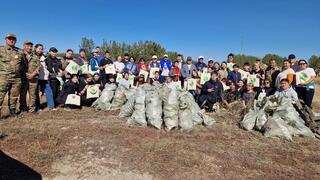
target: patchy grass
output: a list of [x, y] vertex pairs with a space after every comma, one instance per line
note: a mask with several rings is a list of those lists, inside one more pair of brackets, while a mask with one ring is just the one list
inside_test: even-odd
[[[123, 172], [131, 172], [146, 173], [161, 179], [219, 179], [223, 178], [232, 179], [318, 179], [320, 175], [320, 141], [316, 139], [311, 139], [296, 137], [292, 143], [279, 139], [266, 138], [257, 132], [247, 132], [237, 127], [240, 119], [241, 109], [236, 107], [231, 111], [221, 111], [213, 116], [217, 121], [213, 128], [208, 129], [200, 126], [188, 133], [179, 131], [167, 132], [150, 128], [142, 128], [125, 124], [123, 120], [117, 117], [117, 111], [107, 113], [101, 112], [96, 112], [86, 108], [80, 111], [67, 112], [61, 109], [55, 112], [43, 112], [38, 115], [29, 115], [19, 118], [10, 118], [0, 122], [0, 130], [9, 136], [0, 141], [0, 147], [2, 151], [30, 166], [43, 175], [53, 177], [62, 173], [53, 168], [53, 165], [68, 159], [68, 163], [79, 170], [76, 178], [88, 174], [100, 174], [108, 169], [113, 169]], [[315, 107], [319, 102], [320, 90], [315, 97]]]

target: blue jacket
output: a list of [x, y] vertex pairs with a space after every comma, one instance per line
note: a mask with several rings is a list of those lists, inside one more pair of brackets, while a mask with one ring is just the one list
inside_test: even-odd
[[100, 63], [98, 57], [92, 57], [89, 62], [90, 66], [91, 66], [91, 70], [93, 71], [97, 71], [99, 68]]
[[166, 68], [170, 70], [172, 69], [172, 61], [169, 59], [161, 59], [160, 62], [160, 68], [162, 69], [166, 69]]
[[130, 74], [137, 75], [138, 71], [137, 70], [137, 65], [134, 63], [130, 61], [128, 62], [126, 62], [125, 65], [124, 71], [129, 73]]
[[181, 74], [183, 78], [188, 78], [192, 76], [192, 74], [193, 70], [197, 70], [196, 66], [193, 64], [191, 64], [191, 66], [190, 71], [188, 65], [189, 64], [184, 64], [182, 65]]
[[202, 62], [197, 62], [196, 65], [195, 65], [198, 71], [202, 71], [206, 66], [206, 64]]
[[228, 75], [228, 80], [230, 80], [235, 83], [238, 83], [241, 79], [241, 73], [239, 72], [231, 71]]

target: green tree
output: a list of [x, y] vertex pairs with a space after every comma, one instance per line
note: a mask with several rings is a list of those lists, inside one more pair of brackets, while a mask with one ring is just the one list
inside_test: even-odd
[[318, 74], [320, 71], [320, 57], [315, 55], [312, 55], [309, 60], [309, 63], [310, 67], [314, 68]]
[[280, 56], [276, 54], [267, 54], [262, 58], [262, 62], [266, 64], [269, 64], [270, 59], [271, 60], [275, 60], [278, 65], [282, 64], [282, 63], [285, 58]]
[[249, 55], [242, 55], [238, 54], [234, 56], [235, 63], [236, 63], [240, 66], [242, 67], [244, 63], [248, 62], [248, 63], [252, 64], [258, 59], [259, 59], [258, 57]]
[[81, 40], [79, 47], [81, 49], [85, 49], [85, 50], [88, 56], [90, 53], [91, 53], [95, 45], [94, 41], [92, 39], [85, 37], [84, 36]]

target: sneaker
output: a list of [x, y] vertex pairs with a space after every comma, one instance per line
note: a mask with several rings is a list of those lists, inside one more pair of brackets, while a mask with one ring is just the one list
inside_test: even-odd
[[58, 109], [54, 108], [49, 108], [49, 111], [56, 111]]

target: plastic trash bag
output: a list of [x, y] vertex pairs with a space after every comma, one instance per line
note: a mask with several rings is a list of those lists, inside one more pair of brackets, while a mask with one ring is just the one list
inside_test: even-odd
[[124, 105], [127, 99], [126, 96], [126, 94], [128, 90], [127, 88], [121, 85], [119, 86], [118, 87], [115, 92], [114, 97], [111, 104], [111, 110], [115, 110], [120, 109], [122, 105]]
[[244, 116], [243, 120], [240, 122], [240, 126], [244, 129], [248, 131], [254, 130], [253, 129], [256, 123], [256, 118], [257, 120], [258, 115], [257, 111], [253, 109], [250, 109], [248, 113]]
[[135, 100], [134, 96], [131, 96], [127, 101], [122, 107], [119, 114], [119, 117], [124, 118], [129, 117], [133, 114], [134, 110]]
[[257, 130], [261, 130], [263, 126], [267, 121], [268, 119], [266, 118], [268, 118], [263, 108], [262, 110], [261, 110], [258, 112], [257, 117], [254, 128]]
[[136, 91], [135, 96], [135, 100], [134, 111], [132, 115], [127, 121], [127, 123], [132, 124], [137, 124], [141, 126], [147, 126], [146, 116], [145, 99], [146, 98], [145, 91], [142, 87], [139, 87]]
[[282, 120], [280, 116], [276, 115], [273, 115], [262, 128], [264, 136], [269, 137], [276, 137], [283, 138], [287, 140], [292, 141], [292, 137], [287, 127], [286, 128], [286, 123]]
[[[163, 102], [164, 104], [163, 108], [164, 122], [167, 130], [170, 130], [176, 127], [178, 127], [178, 114], [179, 108], [178, 93], [177, 91], [173, 89], [169, 89], [168, 87], [164, 87], [163, 89], [162, 87], [163, 93], [164, 93], [162, 97], [163, 97], [164, 101]], [[164, 92], [168, 92], [170, 93], [166, 94]]]
[[111, 102], [114, 96], [115, 91], [117, 88], [118, 87], [114, 84], [107, 84], [103, 91], [102, 90], [101, 96], [91, 105], [97, 110], [102, 110], [106, 111], [111, 109]]
[[180, 102], [179, 108], [180, 107], [178, 114], [179, 120], [179, 128], [180, 126], [182, 130], [191, 130], [193, 127], [193, 122], [192, 117], [193, 119], [192, 113], [189, 102]]
[[146, 115], [148, 123], [149, 124], [154, 127], [158, 129], [161, 129], [163, 121], [162, 118], [162, 101], [159, 95], [158, 91], [154, 90], [156, 89], [152, 89], [146, 93]]

